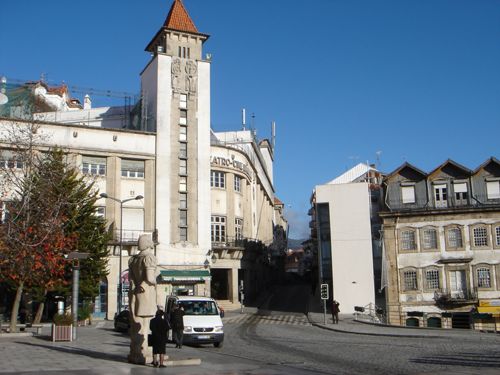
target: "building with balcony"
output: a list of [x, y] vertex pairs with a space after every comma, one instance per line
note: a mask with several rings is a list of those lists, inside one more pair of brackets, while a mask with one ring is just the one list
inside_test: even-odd
[[449, 159], [427, 174], [407, 162], [384, 178], [382, 200], [385, 206], [379, 214], [383, 225], [384, 268], [382, 284], [386, 291], [388, 324], [445, 327], [469, 327], [470, 312], [476, 310], [479, 300], [498, 299], [500, 287], [500, 161], [492, 157], [473, 171]]
[[[86, 96], [83, 104], [69, 97], [67, 86], [51, 88], [41, 80], [3, 91], [9, 101], [0, 107], [0, 121], [4, 124], [30, 122], [18, 115], [24, 93], [33, 91], [44, 105], [33, 116], [40, 125], [40, 132], [47, 135], [40, 148], [61, 147], [67, 152], [69, 161], [96, 183], [96, 187], [110, 199], [103, 198], [98, 201], [99, 211], [108, 221], [113, 237], [110, 243], [109, 276], [102, 281], [101, 296], [94, 302], [98, 316], [114, 317], [118, 306], [128, 306], [128, 260], [137, 250], [137, 240], [141, 234], [151, 235], [155, 244], [155, 252], [158, 264], [157, 301], [162, 305], [169, 294], [211, 295], [212, 291], [232, 305], [238, 305], [238, 285], [244, 280], [244, 291], [249, 296], [262, 290], [265, 282], [276, 274], [276, 260], [284, 250], [275, 240], [287, 225], [283, 217], [283, 203], [275, 201], [273, 181], [273, 141], [259, 139], [253, 130], [220, 133], [212, 132], [210, 125], [210, 59], [202, 57], [202, 47], [210, 35], [198, 32], [181, 1], [175, 0], [164, 23], [144, 50], [152, 57], [141, 73], [141, 99], [133, 106], [93, 108], [90, 97]], [[3, 157], [8, 157], [8, 144], [4, 144]]]

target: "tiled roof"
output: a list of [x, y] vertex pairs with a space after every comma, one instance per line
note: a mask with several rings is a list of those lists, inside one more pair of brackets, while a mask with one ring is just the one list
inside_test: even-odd
[[185, 31], [199, 33], [187, 12], [181, 0], [175, 0], [171, 8], [166, 20], [164, 24], [165, 27], [173, 29]]
[[283, 204], [282, 203], [278, 198], [274, 197], [274, 203], [277, 204], [281, 204], [279, 203]]

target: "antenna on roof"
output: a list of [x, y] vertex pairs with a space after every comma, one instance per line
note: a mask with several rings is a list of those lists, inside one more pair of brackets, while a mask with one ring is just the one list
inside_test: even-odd
[[[52, 81], [48, 79], [48, 75], [54, 71], [50, 71], [52, 72], [44, 73], [41, 75], [41, 81], [47, 83], [47, 85], [49, 81]], [[45, 77], [45, 81], [44, 79]]]
[[349, 156], [349, 159], [353, 159], [354, 160], [354, 164], [356, 164], [356, 159], [360, 158], [358, 157], [360, 156]]
[[247, 130], [245, 128], [245, 109], [242, 109], [242, 129], [243, 131]]
[[271, 146], [273, 151], [274, 151], [275, 145], [275, 121], [271, 122]]
[[380, 172], [381, 168], [381, 164], [379, 156], [382, 152], [383, 151], [377, 151], [376, 154], [377, 164], [377, 168]]

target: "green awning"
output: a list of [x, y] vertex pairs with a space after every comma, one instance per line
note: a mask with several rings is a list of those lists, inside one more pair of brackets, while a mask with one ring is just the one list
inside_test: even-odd
[[161, 270], [160, 273], [162, 281], [211, 281], [212, 278], [209, 271], [205, 270], [180, 271], [180, 270]]

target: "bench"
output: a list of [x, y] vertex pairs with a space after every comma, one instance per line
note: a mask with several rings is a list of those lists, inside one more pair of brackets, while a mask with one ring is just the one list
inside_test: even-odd
[[19, 329], [24, 328], [36, 328], [37, 332], [37, 334], [41, 334], [41, 331], [43, 327], [43, 324], [35, 324], [27, 323], [25, 324], [18, 324], [15, 326]]

